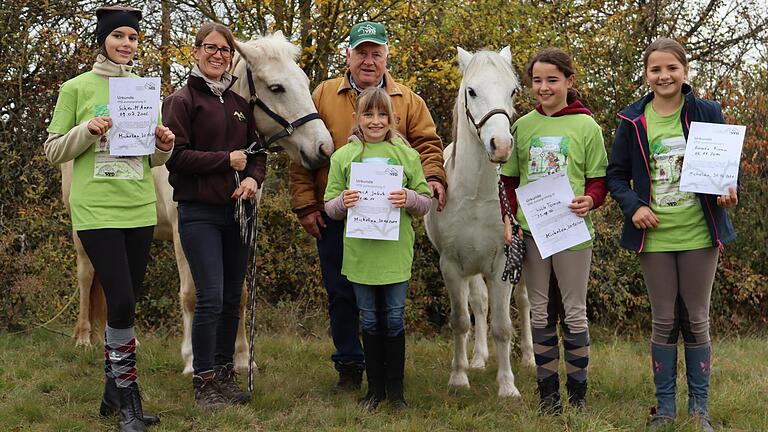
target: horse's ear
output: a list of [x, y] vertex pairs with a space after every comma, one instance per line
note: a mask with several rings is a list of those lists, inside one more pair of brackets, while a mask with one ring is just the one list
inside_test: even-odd
[[277, 37], [279, 37], [285, 39], [285, 37], [282, 31], [283, 30], [276, 30], [273, 35]]
[[465, 71], [473, 55], [462, 48], [457, 46], [457, 54], [460, 71], [464, 72]]
[[512, 62], [512, 57], [510, 48], [509, 44], [500, 50], [499, 55], [509, 63], [511, 64]]
[[253, 46], [247, 43], [238, 41], [236, 39], [235, 44], [236, 49], [250, 64], [254, 65], [258, 62], [255, 60], [259, 58], [259, 48]]

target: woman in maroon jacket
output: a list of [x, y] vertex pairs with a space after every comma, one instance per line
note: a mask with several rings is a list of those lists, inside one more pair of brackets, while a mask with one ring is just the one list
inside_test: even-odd
[[248, 157], [243, 150], [256, 139], [255, 121], [247, 101], [229, 89], [236, 79], [226, 71], [231, 62], [235, 44], [231, 31], [220, 23], [205, 23], [196, 36], [193, 54], [197, 62], [186, 85], [165, 100], [163, 106], [163, 119], [176, 136], [176, 146], [166, 165], [170, 172], [169, 180], [174, 189], [173, 198], [178, 202], [179, 230], [181, 241], [195, 284], [197, 300], [193, 319], [192, 336], [195, 399], [201, 407], [216, 409], [231, 403], [246, 403], [251, 396], [235, 384], [232, 360], [239, 319], [239, 306], [248, 257], [248, 248], [240, 238], [239, 225], [235, 219], [235, 203], [238, 198], [249, 199], [255, 196], [265, 176], [265, 155]]

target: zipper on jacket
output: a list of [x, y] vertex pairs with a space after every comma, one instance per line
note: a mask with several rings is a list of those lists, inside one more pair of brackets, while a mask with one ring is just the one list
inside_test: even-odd
[[[630, 119], [622, 114], [618, 114], [618, 118], [619, 117], [632, 123], [635, 128], [639, 146], [645, 162], [647, 171], [649, 176], [649, 193], [648, 206], [650, 209], [650, 204], [652, 200], [652, 181], [648, 159], [642, 146], [642, 142], [639, 131], [639, 128], [635, 121]], [[642, 239], [638, 252], [642, 252], [644, 248], [644, 244], [647, 230], [643, 229]]]

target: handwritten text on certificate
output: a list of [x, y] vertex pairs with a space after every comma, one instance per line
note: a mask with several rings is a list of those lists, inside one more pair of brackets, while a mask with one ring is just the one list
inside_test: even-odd
[[527, 221], [535, 242], [543, 259], [591, 239], [585, 220], [575, 215], [568, 207], [575, 196], [565, 172], [559, 172], [540, 179], [516, 189], [517, 198]]
[[389, 202], [388, 197], [391, 192], [402, 189], [403, 167], [399, 165], [391, 165], [375, 163], [360, 163], [352, 162], [351, 167], [349, 190], [359, 190], [359, 200], [356, 205], [348, 210], [346, 228], [346, 237], [382, 240], [399, 240], [400, 209], [396, 208]]
[[110, 154], [114, 156], [140, 156], [154, 153], [155, 145], [155, 129], [157, 125], [160, 100], [160, 78], [116, 78], [109, 78], [109, 109], [113, 125], [109, 132], [110, 148]]
[[741, 152], [746, 130], [746, 126], [692, 122], [688, 137], [679, 187], [681, 191], [721, 195], [729, 195], [728, 187], [736, 187], [737, 183]]

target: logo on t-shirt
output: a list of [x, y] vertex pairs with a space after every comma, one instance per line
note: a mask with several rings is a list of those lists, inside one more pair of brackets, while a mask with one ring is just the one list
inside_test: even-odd
[[696, 205], [695, 194], [688, 192], [679, 191], [679, 185], [686, 145], [685, 137], [681, 136], [673, 137], [655, 140], [650, 146], [654, 166], [655, 200], [658, 207], [684, 207]]
[[528, 172], [528, 178], [530, 182], [546, 176], [552, 174], [562, 171], [566, 171], [568, 162], [569, 150], [569, 141], [567, 137], [559, 136], [544, 136], [532, 138], [530, 142]]

